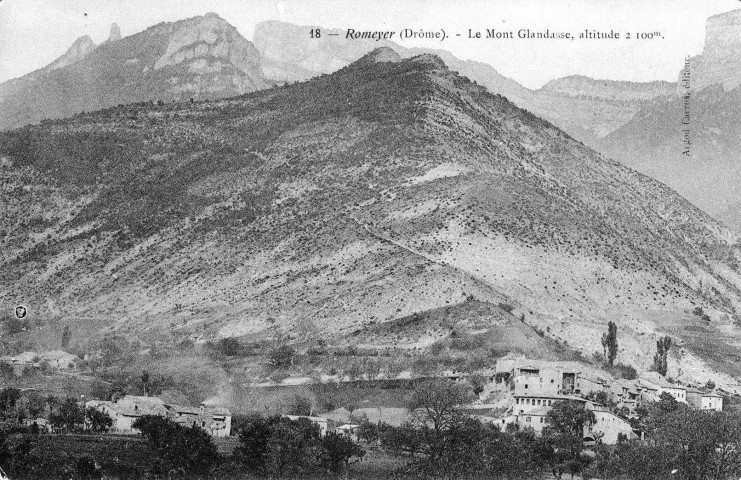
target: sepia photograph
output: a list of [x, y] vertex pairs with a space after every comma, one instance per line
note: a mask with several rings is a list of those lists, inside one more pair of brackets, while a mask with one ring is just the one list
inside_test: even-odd
[[361, 480], [741, 480], [741, 1], [726, 0], [0, 0], [0, 480], [267, 480], [352, 479]]

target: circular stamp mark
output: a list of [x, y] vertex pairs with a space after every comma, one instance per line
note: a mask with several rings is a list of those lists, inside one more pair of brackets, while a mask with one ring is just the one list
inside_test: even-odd
[[17, 305], [15, 308], [14, 313], [16, 318], [20, 320], [24, 319], [27, 316], [28, 312], [27, 308], [23, 305]]

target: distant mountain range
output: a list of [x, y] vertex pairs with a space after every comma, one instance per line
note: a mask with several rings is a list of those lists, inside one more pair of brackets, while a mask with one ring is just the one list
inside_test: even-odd
[[214, 13], [172, 23], [161, 23], [135, 35], [122, 38], [118, 27], [114, 23], [109, 40], [97, 46], [86, 36], [77, 40], [64, 55], [46, 67], [0, 85], [0, 129], [9, 129], [46, 119], [62, 118], [84, 111], [96, 110], [124, 103], [147, 101], [164, 101], [217, 98], [232, 96], [264, 88], [268, 85], [261, 76], [258, 51], [230, 25]]
[[[352, 40], [324, 35], [321, 40], [306, 42], [306, 32], [311, 28], [274, 21], [257, 24], [252, 45], [215, 13], [170, 24], [161, 24], [122, 40], [115, 24], [109, 41], [96, 47], [88, 36], [78, 39], [67, 53], [46, 67], [23, 77], [0, 84], [0, 129], [13, 128], [48, 118], [59, 118], [81, 112], [132, 102], [221, 98], [264, 88], [273, 83], [303, 81], [318, 75], [331, 73], [355, 61], [378, 46], [390, 46], [404, 58], [430, 52], [441, 57], [449, 67], [553, 123], [576, 138], [590, 145], [627, 122], [638, 111], [654, 101], [672, 94], [677, 87], [667, 82], [636, 83], [595, 80], [586, 77], [574, 76], [552, 81], [540, 90], [533, 91], [502, 75], [489, 65], [480, 62], [460, 60], [445, 50], [408, 49], [387, 41]], [[339, 30], [324, 29], [325, 33], [343, 33]]]
[[[739, 92], [741, 79], [741, 9], [712, 17], [708, 20], [705, 47], [701, 55], [690, 59], [689, 90], [684, 87], [681, 74], [675, 83], [661, 81], [642, 83], [597, 80], [577, 75], [551, 81], [539, 90], [530, 90], [501, 75], [489, 65], [470, 61], [461, 61], [447, 52], [404, 48], [386, 41], [405, 58], [425, 52], [438, 54], [449, 67], [552, 123], [582, 142], [672, 187], [695, 204], [741, 231], [741, 155], [741, 104]], [[342, 35], [328, 38], [322, 42], [305, 42], [306, 33], [312, 26], [299, 27], [279, 22], [267, 22], [257, 26], [254, 42], [261, 54], [263, 74], [267, 77], [288, 81], [302, 80], [333, 71], [355, 59], [378, 44], [374, 41], [344, 40]], [[684, 154], [684, 93], [691, 91], [689, 105], [691, 146], [689, 156]], [[327, 33], [343, 33], [339, 29]]]
[[[729, 358], [740, 358], [741, 329], [735, 324], [741, 305], [741, 249], [738, 236], [662, 184], [593, 151], [549, 123], [454, 72], [439, 55], [424, 54], [405, 59], [389, 48], [380, 48], [334, 73], [217, 101], [124, 105], [0, 134], [0, 197], [7, 211], [0, 238], [0, 302], [4, 309], [22, 297], [35, 314], [112, 319], [116, 333], [202, 340], [247, 334], [251, 338], [354, 338], [377, 325], [476, 300], [495, 309], [502, 304], [522, 319], [520, 323], [587, 355], [601, 351], [600, 338], [608, 319], [621, 325], [621, 359], [646, 369], [651, 364], [657, 335], [670, 332], [681, 344], [682, 379], [705, 381], [714, 370], [738, 374]], [[393, 340], [406, 348], [422, 347], [450, 333], [419, 322], [415, 328], [427, 343], [405, 337]], [[713, 322], [696, 326], [689, 312], [700, 305]], [[154, 66], [185, 58], [177, 47], [172, 56], [151, 55]], [[575, 80], [585, 92], [591, 83]]]
[[705, 48], [702, 55], [690, 59], [691, 148], [688, 156], [684, 154], [684, 129], [682, 125], [684, 84], [659, 81], [643, 83], [597, 80], [577, 75], [554, 80], [537, 90], [531, 90], [498, 73], [492, 66], [480, 62], [460, 60], [445, 50], [409, 49], [386, 41], [346, 40], [340, 30], [322, 29], [327, 33], [341, 33], [307, 42], [306, 33], [311, 27], [272, 21], [257, 24], [252, 43], [243, 38], [236, 29], [215, 14], [155, 26], [124, 39], [114, 24], [109, 40], [96, 47], [88, 36], [78, 39], [63, 56], [42, 69], [0, 85], [0, 129], [12, 128], [46, 119], [60, 118], [87, 111], [133, 102], [223, 98], [265, 88], [276, 83], [302, 81], [343, 68], [379, 46], [391, 47], [405, 59], [425, 52], [437, 55], [452, 69], [553, 124], [583, 143], [671, 186], [696, 205], [741, 231], [739, 206], [741, 198], [737, 180], [741, 177], [741, 123], [738, 118], [741, 38], [741, 10], [709, 18]]

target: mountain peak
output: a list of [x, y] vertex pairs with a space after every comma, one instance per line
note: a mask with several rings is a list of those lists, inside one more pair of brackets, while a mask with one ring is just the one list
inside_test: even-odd
[[425, 53], [411, 58], [410, 61], [420, 64], [435, 70], [446, 70], [449, 68], [447, 66], [440, 56], [433, 54]]
[[63, 55], [47, 66], [44, 70], [49, 71], [58, 69], [77, 63], [89, 54], [96, 46], [88, 34], [77, 39]]
[[114, 22], [111, 26], [108, 42], [114, 42], [119, 40], [122, 38], [121, 33], [119, 26], [115, 23]]
[[[259, 54], [252, 44], [239, 34], [236, 28], [214, 13], [209, 13], [203, 16], [195, 17], [168, 25], [169, 34], [168, 43], [164, 54], [159, 57], [153, 66], [154, 70], [185, 63], [191, 64], [191, 70], [200, 71], [219, 69], [226, 63], [230, 63], [243, 73], [251, 75], [259, 70]], [[261, 79], [254, 78], [254, 83]]]
[[382, 62], [391, 62], [395, 63], [401, 61], [401, 56], [393, 49], [389, 47], [380, 47], [375, 49], [359, 59], [357, 62], [358, 64], [369, 65]]

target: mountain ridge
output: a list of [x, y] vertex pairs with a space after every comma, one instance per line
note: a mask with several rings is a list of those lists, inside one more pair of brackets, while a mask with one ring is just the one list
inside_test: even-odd
[[14, 79], [0, 84], [0, 109], [4, 114], [0, 120], [0, 130], [45, 120], [65, 117], [87, 110], [95, 110], [120, 104], [145, 101], [173, 101], [194, 98], [217, 98], [235, 95], [267, 87], [259, 69], [259, 56], [253, 45], [242, 37], [235, 28], [214, 13], [170, 23], [163, 22], [134, 35], [120, 38], [120, 30], [114, 23], [108, 40], [96, 47], [88, 37], [79, 38], [67, 53], [48, 66], [18, 79]]
[[[3, 230], [3, 305], [25, 296], [34, 314], [45, 315], [50, 304], [61, 314], [115, 319], [111, 330], [123, 335], [160, 334], [201, 341], [231, 336], [312, 338], [318, 335], [350, 336], [359, 329], [474, 298], [490, 304], [506, 304], [526, 322], [586, 355], [601, 351], [599, 339], [607, 320], [618, 321], [623, 329], [624, 359], [645, 369], [651, 364], [654, 340], [688, 312], [700, 304], [712, 318], [712, 329], [724, 332], [728, 351], [738, 344], [737, 312], [741, 301], [739, 237], [666, 187], [585, 147], [545, 121], [450, 70], [441, 58], [427, 54], [395, 62], [358, 62], [313, 80], [215, 101], [165, 105], [131, 104], [1, 134], [3, 192], [14, 226]], [[684, 378], [709, 376], [708, 355], [685, 338]], [[684, 339], [681, 328], [671, 334]]]
[[[253, 40], [262, 57], [262, 68], [265, 76], [280, 81], [303, 81], [318, 75], [331, 73], [354, 61], [377, 46], [384, 46], [394, 49], [406, 58], [423, 53], [430, 53], [440, 56], [449, 67], [485, 86], [493, 93], [503, 95], [518, 105], [548, 120], [579, 140], [591, 146], [595, 145], [598, 139], [618, 128], [657, 98], [673, 92], [670, 84], [652, 82], [632, 84], [632, 94], [622, 96], [619, 89], [613, 88], [613, 95], [585, 95], [573, 88], [554, 89], [552, 85], [560, 83], [562, 87], [569, 77], [554, 80], [549, 88], [531, 90], [502, 75], [491, 65], [471, 60], [462, 60], [443, 50], [404, 47], [390, 41], [343, 40], [344, 30], [320, 28], [328, 34], [318, 40], [307, 43], [304, 37], [307, 30], [321, 26], [298, 26], [279, 21], [267, 21], [256, 25]], [[602, 85], [606, 81], [589, 79], [591, 85]], [[625, 85], [621, 82], [607, 81], [610, 86]]]

